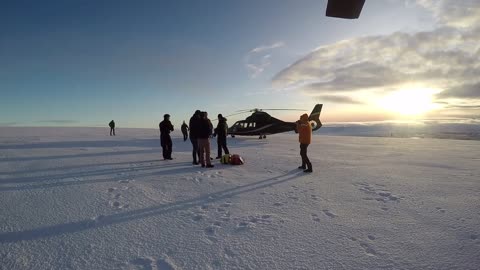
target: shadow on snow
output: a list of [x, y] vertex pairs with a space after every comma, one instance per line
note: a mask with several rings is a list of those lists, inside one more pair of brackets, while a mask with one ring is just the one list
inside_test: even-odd
[[183, 210], [208, 203], [214, 202], [233, 197], [237, 195], [276, 185], [292, 180], [299, 176], [298, 170], [293, 170], [285, 174], [241, 186], [236, 187], [186, 200], [134, 210], [124, 212], [105, 216], [101, 216], [96, 219], [87, 219], [79, 221], [43, 227], [29, 230], [1, 233], [0, 238], [0, 243], [10, 243], [14, 242], [32, 240], [79, 232], [113, 225], [136, 220], [165, 214], [176, 211]]

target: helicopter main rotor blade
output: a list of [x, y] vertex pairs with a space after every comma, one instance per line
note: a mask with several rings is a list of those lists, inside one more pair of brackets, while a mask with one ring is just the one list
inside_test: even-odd
[[[244, 111], [246, 112], [241, 112], [228, 115], [222, 116], [225, 118], [232, 116], [243, 114], [248, 113], [248, 111]], [[212, 119], [211, 121], [213, 122], [214, 121], [218, 121], [218, 119]]]
[[249, 112], [254, 110], [256, 109], [246, 109], [244, 110], [238, 110], [234, 112]]
[[237, 115], [247, 113], [249, 112], [247, 111], [243, 112], [240, 112], [228, 115], [227, 115], [223, 117], [228, 117]]
[[254, 109], [249, 109], [234, 111], [237, 112], [252, 112], [257, 111], [274, 110], [286, 110], [303, 111], [307, 111], [303, 109], [277, 109], [279, 108], [271, 109], [266, 109], [256, 108]]
[[305, 111], [307, 110], [297, 109], [261, 109], [264, 110], [284, 110], [299, 111]]

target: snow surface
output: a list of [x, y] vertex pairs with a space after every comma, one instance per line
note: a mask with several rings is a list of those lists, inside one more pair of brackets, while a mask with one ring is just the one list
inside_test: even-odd
[[[212, 170], [191, 165], [190, 141], [185, 142], [176, 134], [174, 138], [174, 161], [162, 161], [157, 130], [139, 129], [118, 129], [116, 137], [107, 136], [108, 128], [14, 128], [0, 128], [0, 269], [480, 269], [480, 141], [317, 136], [308, 150], [314, 166], [314, 174], [305, 174], [297, 169], [299, 160], [297, 137], [292, 134], [273, 135], [264, 140], [253, 138], [229, 138], [230, 151], [241, 155], [247, 160], [244, 166], [217, 165]], [[216, 154], [216, 143], [212, 141], [212, 152]]]

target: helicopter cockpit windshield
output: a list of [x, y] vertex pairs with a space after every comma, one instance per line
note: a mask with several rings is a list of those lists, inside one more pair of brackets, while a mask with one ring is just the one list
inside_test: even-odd
[[256, 127], [256, 122], [243, 120], [235, 123], [232, 127], [235, 131], [251, 130], [252, 129]]

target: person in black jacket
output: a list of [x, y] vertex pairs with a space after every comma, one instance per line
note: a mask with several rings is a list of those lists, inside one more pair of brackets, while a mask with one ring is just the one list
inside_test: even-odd
[[160, 132], [160, 139], [161, 145], [163, 152], [163, 158], [166, 160], [172, 160], [171, 153], [172, 155], [172, 141], [170, 136], [170, 132], [174, 130], [173, 126], [170, 121], [170, 117], [169, 113], [164, 115], [164, 120], [159, 124]]
[[188, 138], [188, 132], [189, 128], [185, 122], [184, 120], [182, 126], [181, 124], [181, 129], [183, 136], [184, 141], [186, 141]]
[[189, 133], [191, 143], [193, 148], [192, 151], [193, 162], [194, 166], [199, 164], [200, 156], [198, 144], [198, 130], [200, 118], [200, 110], [196, 110], [194, 114], [190, 119], [189, 124], [190, 132]]
[[110, 130], [110, 136], [112, 136], [112, 132], [114, 137], [115, 135], [115, 123], [113, 119], [109, 124]]
[[210, 143], [209, 139], [212, 133], [213, 126], [211, 122], [208, 118], [208, 114], [206, 112], [202, 112], [198, 125], [198, 143], [200, 154], [200, 162], [202, 167], [210, 168], [215, 167], [211, 164], [210, 153]]
[[222, 149], [224, 150], [225, 154], [229, 154], [229, 151], [227, 147], [227, 140], [228, 126], [226, 120], [228, 120], [221, 115], [223, 114], [218, 114], [218, 122], [217, 126], [213, 135], [214, 137], [217, 136], [217, 144], [218, 148], [217, 152], [218, 154], [216, 158], [216, 159], [220, 159], [222, 156]]

